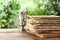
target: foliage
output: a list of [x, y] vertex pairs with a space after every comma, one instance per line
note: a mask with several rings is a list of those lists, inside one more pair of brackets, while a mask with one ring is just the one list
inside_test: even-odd
[[0, 7], [2, 7], [0, 10], [0, 28], [14, 28], [18, 26], [15, 24], [14, 25], [14, 21], [17, 17], [18, 16], [17, 13], [18, 12], [20, 7], [19, 2], [18, 2], [15, 0], [11, 0], [6, 4], [4, 4]]
[[53, 6], [54, 11], [58, 12], [57, 15], [60, 15], [60, 0], [56, 1], [58, 0], [50, 0], [50, 1]]
[[[55, 15], [59, 13], [57, 11], [56, 12], [50, 0], [37, 0], [37, 1], [35, 0], [32, 1], [34, 3], [32, 3], [33, 5], [30, 6], [31, 6], [26, 8], [26, 12], [28, 15]], [[33, 7], [34, 6], [34, 7]]]

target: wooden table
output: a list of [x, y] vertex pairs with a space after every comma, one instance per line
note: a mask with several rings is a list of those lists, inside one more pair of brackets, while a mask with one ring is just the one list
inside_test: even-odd
[[18, 33], [0, 33], [0, 40], [60, 40], [60, 37], [56, 38], [40, 38], [31, 34], [25, 33], [27, 32], [20, 32], [22, 33], [16, 32]]

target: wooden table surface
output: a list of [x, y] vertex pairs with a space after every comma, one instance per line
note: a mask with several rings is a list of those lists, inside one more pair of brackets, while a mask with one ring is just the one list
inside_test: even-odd
[[6, 32], [8, 33], [0, 33], [0, 40], [60, 40], [60, 37], [54, 38], [40, 38], [31, 34], [29, 34], [25, 32], [20, 32], [14, 33], [10, 33]]

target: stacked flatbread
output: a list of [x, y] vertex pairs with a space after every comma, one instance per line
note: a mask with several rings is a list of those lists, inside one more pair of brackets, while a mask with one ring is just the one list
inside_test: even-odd
[[[45, 35], [48, 34], [46, 35], [50, 34], [49, 35], [55, 34], [53, 35], [59, 36], [60, 36], [60, 20], [60, 16], [30, 16], [30, 17], [27, 22], [28, 29], [27, 29], [29, 33], [35, 34], [36, 35], [40, 37], [42, 37], [41, 34], [45, 34]], [[59, 35], [55, 35], [57, 34], [59, 34]], [[42, 36], [44, 37], [44, 35]], [[51, 37], [51, 36], [50, 35], [50, 37]], [[53, 36], [53, 37], [54, 37], [55, 36]]]

